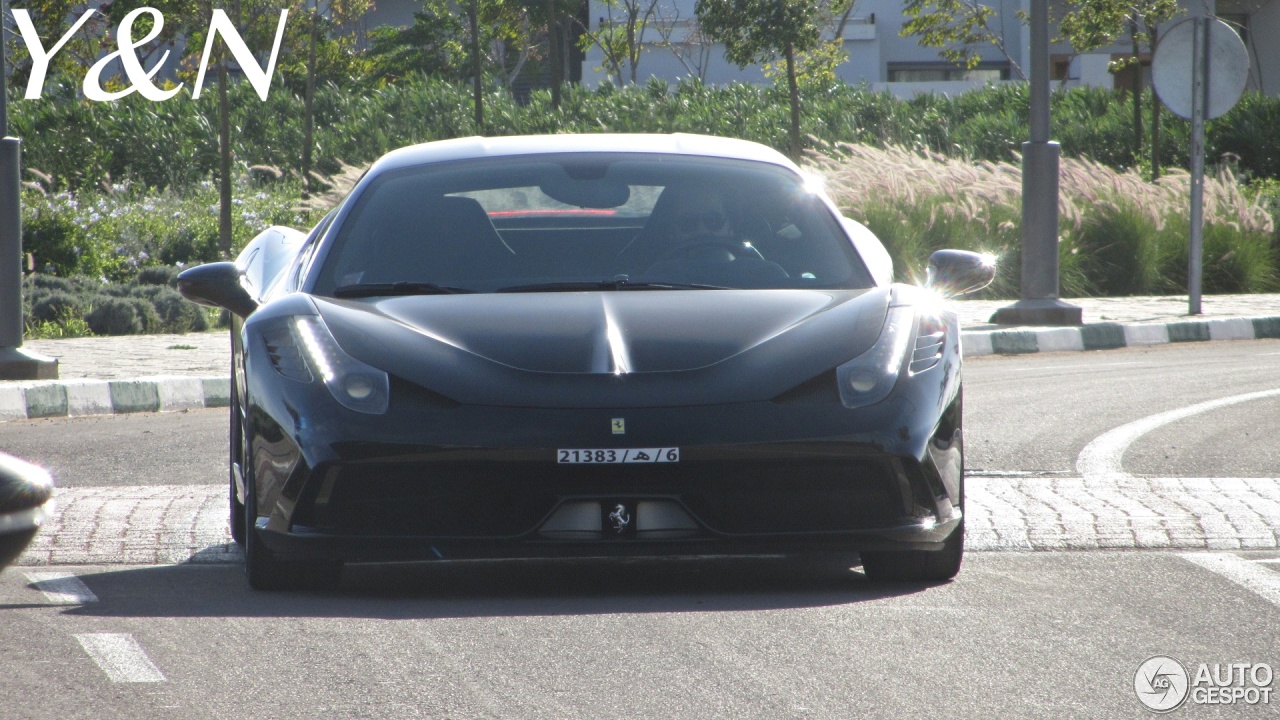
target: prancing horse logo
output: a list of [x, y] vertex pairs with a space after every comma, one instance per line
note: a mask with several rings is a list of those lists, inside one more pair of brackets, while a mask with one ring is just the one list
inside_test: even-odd
[[617, 504], [614, 510], [610, 513], [609, 518], [613, 525], [613, 529], [618, 533], [622, 533], [631, 521], [631, 515], [627, 513], [626, 508], [623, 504]]

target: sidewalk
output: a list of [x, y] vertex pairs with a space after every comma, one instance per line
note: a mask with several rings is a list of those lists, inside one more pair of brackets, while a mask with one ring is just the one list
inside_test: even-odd
[[[59, 360], [59, 381], [0, 381], [0, 420], [227, 406], [229, 399], [230, 342], [226, 330], [178, 335], [149, 335], [27, 341], [23, 348]], [[1175, 342], [1280, 338], [1280, 294], [1204, 296], [1201, 316], [1187, 316], [1187, 296], [1067, 299], [1083, 309], [1084, 326], [1045, 328], [991, 325], [988, 321], [994, 311], [1012, 301], [955, 300], [954, 304], [962, 324], [962, 340], [966, 356], [1057, 351], [1080, 351]]]

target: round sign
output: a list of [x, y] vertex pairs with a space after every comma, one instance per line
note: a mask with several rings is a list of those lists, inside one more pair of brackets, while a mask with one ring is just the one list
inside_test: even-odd
[[[1207, 28], [1207, 45], [1205, 49], [1208, 59], [1205, 83], [1208, 89], [1205, 119], [1216, 118], [1226, 113], [1239, 99], [1247, 82], [1249, 66], [1248, 54], [1240, 37], [1230, 26], [1216, 18], [1204, 18]], [[1160, 99], [1175, 115], [1191, 120], [1192, 106], [1194, 33], [1197, 25], [1195, 17], [1182, 21], [1165, 31], [1159, 39], [1152, 61], [1152, 82]]]

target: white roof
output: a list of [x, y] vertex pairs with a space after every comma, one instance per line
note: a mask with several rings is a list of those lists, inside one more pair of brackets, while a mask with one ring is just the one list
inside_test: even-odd
[[714, 136], [681, 133], [669, 134], [611, 134], [601, 133], [459, 138], [413, 145], [390, 152], [375, 163], [370, 174], [394, 168], [456, 160], [534, 154], [623, 152], [690, 155], [759, 161], [782, 166], [798, 171], [797, 166], [782, 154], [764, 145], [750, 141]]

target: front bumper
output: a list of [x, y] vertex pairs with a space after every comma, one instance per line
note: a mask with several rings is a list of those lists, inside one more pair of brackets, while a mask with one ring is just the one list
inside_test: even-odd
[[[676, 408], [550, 409], [456, 405], [426, 395], [404, 403], [408, 392], [393, 387], [392, 406], [386, 415], [357, 417], [335, 409], [323, 386], [294, 384], [286, 394], [250, 393], [270, 401], [248, 408], [259, 508], [255, 524], [262, 542], [283, 559], [336, 559], [351, 562], [439, 559], [763, 555], [897, 549], [936, 550], [961, 524], [963, 458], [958, 385], [904, 381], [888, 399], [872, 407], [849, 411], [835, 398], [833, 377], [811, 382], [812, 389], [765, 402]], [[679, 463], [633, 464], [559, 464], [558, 449], [680, 447]], [[619, 532], [610, 517], [614, 511], [630, 519]], [[613, 435], [613, 419], [625, 418], [625, 434]]]
[[[888, 454], [860, 443], [791, 443], [685, 446], [678, 463], [581, 465], [554, 463], [555, 449], [400, 448], [400, 453], [333, 460], [314, 467], [296, 466], [270, 514], [259, 519], [261, 540], [283, 559], [328, 558], [352, 562], [398, 560], [790, 554], [888, 549], [937, 549], [960, 524], [960, 509], [947, 493], [946, 485], [959, 483], [957, 462], [937, 463], [932, 452], [922, 461]], [[959, 448], [957, 443], [935, 454], [950, 460]]]

